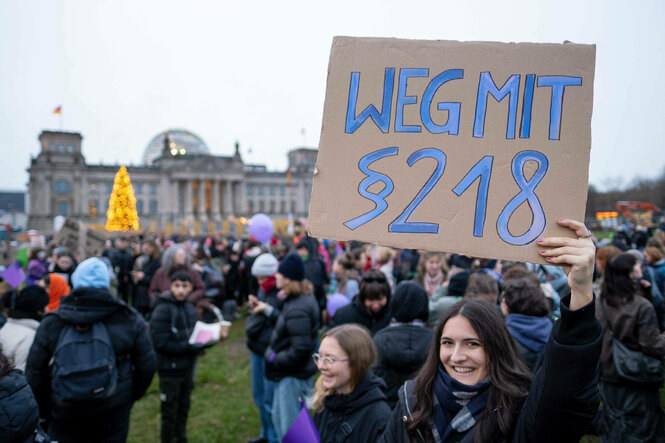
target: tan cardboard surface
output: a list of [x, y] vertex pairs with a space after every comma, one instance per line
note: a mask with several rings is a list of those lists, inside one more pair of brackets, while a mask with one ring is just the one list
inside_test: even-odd
[[[569, 218], [583, 220], [587, 193], [595, 55], [594, 45], [428, 41], [370, 38], [335, 37], [332, 46], [320, 144], [309, 214], [309, 231], [313, 236], [341, 240], [358, 240], [390, 246], [462, 253], [470, 256], [540, 262], [535, 240], [541, 236], [570, 235], [556, 224], [556, 219]], [[365, 117], [369, 105], [374, 105], [373, 116]], [[384, 94], [390, 107], [384, 107]]]
[[105, 233], [90, 229], [83, 223], [81, 223], [74, 219], [67, 218], [62, 227], [56, 235], [54, 241], [56, 245], [66, 247], [72, 251], [76, 251], [79, 255], [80, 260], [87, 258], [96, 256], [102, 253], [106, 239]]

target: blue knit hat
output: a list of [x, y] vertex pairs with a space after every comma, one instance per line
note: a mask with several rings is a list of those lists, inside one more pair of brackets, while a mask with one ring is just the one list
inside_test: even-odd
[[72, 284], [74, 288], [85, 287], [108, 288], [110, 285], [110, 275], [109, 270], [105, 262], [98, 258], [94, 257], [85, 260], [78, 265], [71, 276]]
[[285, 277], [290, 280], [297, 281], [302, 281], [305, 277], [305, 266], [303, 261], [300, 256], [296, 253], [290, 253], [283, 259], [279, 265], [277, 272], [281, 274]]

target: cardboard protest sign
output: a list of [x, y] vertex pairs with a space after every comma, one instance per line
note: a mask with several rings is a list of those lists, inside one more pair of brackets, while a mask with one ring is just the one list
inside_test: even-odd
[[477, 257], [496, 258], [544, 263], [534, 242], [542, 236], [571, 235], [555, 223], [558, 218], [584, 219], [587, 192], [595, 54], [594, 45], [427, 41], [369, 38], [335, 37], [331, 51], [321, 137], [309, 213], [309, 232], [314, 236], [342, 240], [358, 240], [397, 247], [455, 252]]
[[78, 252], [80, 259], [97, 256], [103, 252], [106, 237], [104, 233], [88, 229], [86, 225], [73, 219], [67, 218], [55, 237], [54, 241], [57, 246], [63, 246], [68, 248], [69, 250]]

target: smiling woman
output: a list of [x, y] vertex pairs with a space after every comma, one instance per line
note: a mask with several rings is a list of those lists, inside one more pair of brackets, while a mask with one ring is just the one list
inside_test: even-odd
[[315, 412], [314, 421], [323, 442], [335, 441], [340, 442], [375, 442], [381, 434], [390, 416], [390, 410], [383, 392], [384, 384], [382, 380], [371, 373], [370, 369], [376, 358], [376, 350], [367, 329], [356, 324], [346, 324], [331, 329], [323, 336], [318, 353], [313, 356], [321, 375], [317, 381], [313, 399]]
[[456, 442], [460, 441], [503, 442], [577, 442], [592, 423], [598, 408], [597, 370], [601, 341], [601, 328], [594, 316], [594, 298], [591, 290], [595, 249], [585, 226], [579, 222], [565, 220], [558, 223], [574, 233], [578, 238], [558, 237], [537, 240], [541, 253], [548, 262], [570, 264], [568, 279], [571, 295], [562, 299], [561, 318], [554, 326], [540, 367], [532, 378], [495, 305], [483, 299], [463, 300], [450, 307], [439, 321], [427, 359], [414, 380], [406, 382], [399, 390], [399, 400], [381, 442]]

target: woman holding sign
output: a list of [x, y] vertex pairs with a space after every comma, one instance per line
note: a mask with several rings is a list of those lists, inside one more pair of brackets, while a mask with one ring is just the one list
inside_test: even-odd
[[461, 301], [449, 308], [440, 320], [426, 361], [415, 380], [408, 381], [399, 389], [399, 401], [381, 441], [388, 442], [506, 441], [521, 442], [577, 442], [592, 423], [598, 408], [597, 368], [601, 345], [601, 327], [596, 319], [592, 283], [595, 250], [589, 230], [580, 221], [564, 220], [558, 223], [571, 230], [578, 238], [553, 237], [537, 240], [541, 255], [550, 263], [568, 266], [568, 281], [572, 294], [561, 301], [561, 318], [554, 326], [541, 366], [532, 379], [497, 310], [489, 302], [482, 300]]

